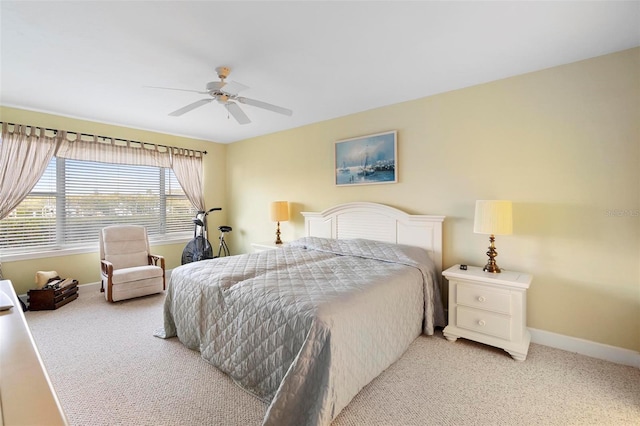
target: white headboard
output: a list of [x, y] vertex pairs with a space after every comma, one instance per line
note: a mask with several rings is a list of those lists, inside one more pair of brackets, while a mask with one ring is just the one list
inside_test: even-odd
[[360, 238], [421, 247], [428, 251], [438, 270], [439, 275], [442, 271], [442, 226], [445, 216], [421, 215], [411, 215], [395, 208], [380, 204], [368, 202], [353, 202], [335, 206], [320, 212], [304, 212], [300, 213], [305, 217], [305, 235], [325, 238], [344, 239]]

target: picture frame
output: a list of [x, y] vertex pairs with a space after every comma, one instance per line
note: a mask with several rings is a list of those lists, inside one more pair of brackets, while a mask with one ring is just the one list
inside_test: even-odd
[[344, 186], [378, 184], [398, 183], [397, 152], [397, 130], [385, 132], [336, 141], [334, 150], [335, 182], [336, 186]]

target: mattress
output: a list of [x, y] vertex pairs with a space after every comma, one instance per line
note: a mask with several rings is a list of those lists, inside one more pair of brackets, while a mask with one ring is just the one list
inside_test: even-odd
[[444, 315], [433, 264], [424, 249], [365, 240], [339, 240], [305, 237], [278, 249], [196, 262], [180, 266], [172, 271], [164, 307], [164, 328], [155, 335], [166, 338], [177, 336], [184, 345], [200, 352], [203, 358], [227, 374], [241, 387], [269, 404], [263, 425], [328, 425], [362, 388], [401, 356], [420, 333], [433, 334], [434, 326], [444, 326]]

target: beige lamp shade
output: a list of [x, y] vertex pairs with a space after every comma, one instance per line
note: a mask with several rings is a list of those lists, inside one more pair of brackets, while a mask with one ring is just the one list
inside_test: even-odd
[[474, 223], [474, 233], [498, 235], [507, 235], [512, 234], [512, 202], [504, 200], [477, 200], [476, 203]]
[[289, 203], [286, 201], [276, 201], [271, 203], [270, 213], [270, 217], [272, 221], [278, 222], [289, 221]]

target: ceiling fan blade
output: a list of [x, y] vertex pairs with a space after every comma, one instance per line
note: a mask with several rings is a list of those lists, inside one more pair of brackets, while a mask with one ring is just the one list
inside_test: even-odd
[[251, 122], [247, 115], [243, 112], [237, 104], [233, 102], [226, 102], [224, 105], [229, 112], [236, 120], [240, 124], [247, 124]]
[[209, 93], [205, 91], [201, 91], [186, 89], [182, 89], [165, 87], [151, 86], [142, 86], [145, 88], [168, 90], [179, 91], [196, 93], [203, 94], [207, 94]]
[[206, 104], [209, 103], [215, 99], [211, 98], [209, 99], [202, 99], [186, 106], [179, 109], [169, 114], [171, 116], [180, 116], [190, 111]]
[[293, 114], [292, 110], [274, 105], [264, 102], [248, 98], [240, 97], [235, 98], [238, 102], [254, 106], [268, 110], [289, 116]]
[[221, 89], [222, 92], [232, 95], [237, 95], [240, 91], [248, 89], [249, 87], [237, 82], [225, 82]]

